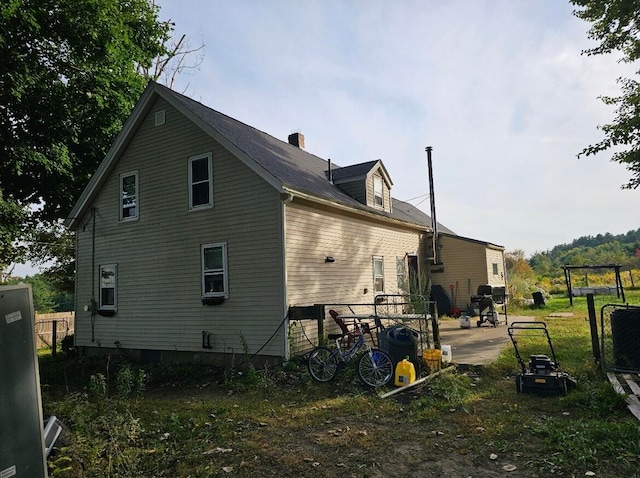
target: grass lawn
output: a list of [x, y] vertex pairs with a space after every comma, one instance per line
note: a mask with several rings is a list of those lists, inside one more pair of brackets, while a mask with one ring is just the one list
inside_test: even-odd
[[[584, 297], [574, 301], [574, 318], [550, 318], [549, 313], [569, 311], [568, 299], [552, 299], [544, 309], [509, 310], [512, 315], [534, 315], [547, 323], [561, 367], [579, 382], [566, 396], [543, 397], [516, 393], [514, 381], [517, 365], [512, 347], [506, 349], [492, 365], [442, 374], [426, 385], [383, 399], [360, 384], [353, 366], [340, 373], [334, 382], [319, 384], [312, 381], [303, 364], [293, 361], [283, 368], [260, 371], [221, 371], [203, 367], [166, 365], [143, 369], [134, 364], [116, 364], [114, 359], [93, 361], [44, 356], [40, 360], [44, 413], [57, 415], [66, 427], [58, 449], [49, 459], [51, 477], [173, 477], [256, 476], [299, 477], [513, 476], [524, 477], [571, 476], [626, 477], [640, 476], [640, 423], [627, 411], [623, 398], [615, 393], [594, 365]], [[640, 303], [640, 293], [631, 291], [627, 298], [630, 303]], [[598, 298], [598, 307], [616, 297]]]

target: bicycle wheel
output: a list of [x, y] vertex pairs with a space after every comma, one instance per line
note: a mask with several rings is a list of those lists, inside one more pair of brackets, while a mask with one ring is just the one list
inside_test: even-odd
[[336, 354], [326, 347], [316, 347], [309, 356], [308, 361], [308, 369], [313, 379], [320, 382], [327, 382], [334, 378], [336, 374], [338, 366], [338, 359]]
[[371, 349], [371, 351], [363, 354], [358, 363], [358, 373], [361, 380], [366, 384], [372, 387], [377, 387], [385, 385], [392, 379], [394, 371], [394, 366], [391, 357], [384, 351], [377, 349]]

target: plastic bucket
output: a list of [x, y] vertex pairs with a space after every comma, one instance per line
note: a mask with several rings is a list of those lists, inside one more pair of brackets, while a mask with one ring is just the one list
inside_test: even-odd
[[441, 345], [441, 356], [442, 362], [446, 365], [452, 362], [452, 350], [451, 345], [443, 345], [445, 344]]
[[459, 318], [459, 322], [460, 328], [462, 328], [467, 329], [471, 327], [470, 317], [466, 315], [464, 315]]
[[437, 349], [425, 349], [422, 354], [424, 364], [432, 371], [438, 371], [441, 367], [441, 362], [442, 358], [441, 354], [441, 350]]

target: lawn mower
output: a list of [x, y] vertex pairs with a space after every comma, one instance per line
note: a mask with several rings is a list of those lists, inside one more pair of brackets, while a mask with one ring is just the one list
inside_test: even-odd
[[[530, 393], [542, 395], [555, 395], [559, 394], [566, 395], [570, 385], [575, 385], [575, 380], [566, 373], [560, 370], [548, 330], [544, 322], [513, 322], [508, 328], [508, 334], [514, 346], [516, 357], [521, 368], [521, 373], [516, 376], [516, 387], [518, 393]], [[542, 354], [531, 355], [527, 365], [519, 352], [517, 336], [540, 336], [546, 338], [551, 356]]]

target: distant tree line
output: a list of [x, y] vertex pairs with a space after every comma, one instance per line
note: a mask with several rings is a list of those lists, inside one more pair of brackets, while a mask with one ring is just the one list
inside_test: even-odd
[[[639, 281], [633, 279], [640, 277], [640, 228], [620, 235], [613, 235], [609, 233], [581, 237], [568, 244], [559, 245], [546, 252], [538, 252], [527, 258], [522, 250], [505, 251], [505, 261], [511, 303], [518, 305], [525, 305], [534, 292], [551, 293], [561, 293], [566, 290], [563, 266], [568, 265], [621, 265], [621, 270], [625, 272], [622, 277], [625, 287], [636, 287]], [[615, 284], [614, 272], [610, 269], [589, 270], [575, 279], [582, 285], [607, 284]]]
[[14, 285], [24, 283], [31, 285], [34, 308], [37, 313], [65, 312], [74, 310], [74, 294], [60, 290], [56, 285], [47, 280], [42, 274], [37, 274], [33, 276], [27, 276], [26, 278], [10, 277], [0, 282], [0, 285]]
[[640, 269], [640, 228], [636, 230], [631, 230], [625, 234], [613, 235], [609, 233], [592, 236], [584, 236], [574, 240], [569, 244], [559, 245], [548, 251], [535, 253], [528, 261], [536, 275], [551, 277], [563, 275], [562, 265], [599, 265], [620, 264], [623, 270]]

